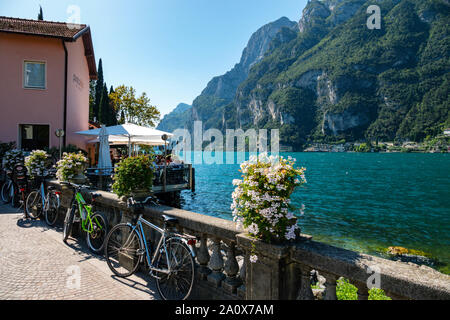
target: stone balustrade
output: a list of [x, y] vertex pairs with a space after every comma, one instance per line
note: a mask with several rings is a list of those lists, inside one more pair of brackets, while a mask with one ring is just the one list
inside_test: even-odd
[[[343, 276], [358, 288], [358, 299], [364, 300], [368, 299], [369, 286], [375, 285], [384, 290], [387, 295], [394, 299], [450, 299], [450, 277], [427, 267], [384, 259], [339, 248], [312, 240], [312, 236], [302, 235], [298, 241], [285, 244], [268, 244], [251, 238], [236, 227], [236, 223], [226, 220], [166, 206], [147, 206], [144, 211], [144, 217], [153, 223], [162, 225], [161, 215], [165, 214], [178, 218], [178, 231], [197, 238], [197, 243], [194, 249], [196, 255], [197, 275], [193, 298], [200, 299], [267, 300], [276, 299], [315, 299], [311, 286], [311, 271], [314, 270], [325, 278], [325, 291], [322, 298], [328, 300], [336, 300], [336, 280]], [[107, 213], [111, 226], [122, 221], [130, 221], [132, 217], [130, 210], [115, 194], [102, 191], [95, 191], [103, 196], [96, 199], [96, 209]], [[259, 257], [257, 263], [250, 263], [249, 258], [253, 250]], [[67, 206], [71, 196], [63, 191], [63, 206]], [[55, 181], [51, 181], [58, 188], [62, 187]]]

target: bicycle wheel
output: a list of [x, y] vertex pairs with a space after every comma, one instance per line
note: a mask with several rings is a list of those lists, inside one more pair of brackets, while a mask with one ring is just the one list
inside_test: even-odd
[[56, 222], [58, 217], [59, 201], [58, 196], [55, 194], [50, 192], [47, 196], [48, 197], [46, 206], [45, 206], [44, 210], [44, 214], [46, 223], [50, 226], [53, 226]]
[[12, 199], [11, 194], [12, 183], [8, 182], [5, 182], [2, 187], [1, 192], [1, 197], [3, 202], [6, 203], [10, 203]]
[[26, 199], [25, 208], [25, 212], [29, 217], [33, 219], [37, 219], [41, 214], [42, 210], [42, 197], [39, 191], [32, 191], [28, 196]]
[[72, 206], [72, 208], [69, 208], [66, 213], [66, 216], [64, 221], [63, 234], [63, 240], [66, 244], [68, 238], [71, 234], [73, 224], [76, 208], [75, 206]]
[[108, 227], [108, 222], [106, 216], [100, 212], [96, 212], [91, 218], [92, 222], [92, 226], [93, 227], [89, 226], [89, 230], [86, 237], [87, 243], [91, 251], [95, 253], [100, 253], [103, 248], [106, 236], [107, 236], [108, 232], [107, 233]]
[[143, 245], [138, 232], [129, 225], [123, 223], [114, 226], [108, 234], [105, 241], [105, 255], [108, 266], [116, 276], [124, 278], [130, 276], [135, 273], [144, 255]]
[[[165, 300], [185, 300], [190, 296], [194, 282], [195, 274], [195, 263], [190, 250], [184, 242], [179, 239], [168, 239], [166, 242], [167, 254], [169, 258], [172, 270], [169, 274], [160, 272], [156, 274], [156, 282], [158, 291], [161, 297]], [[168, 269], [166, 254], [162, 251], [157, 261], [156, 267], [160, 269]]]

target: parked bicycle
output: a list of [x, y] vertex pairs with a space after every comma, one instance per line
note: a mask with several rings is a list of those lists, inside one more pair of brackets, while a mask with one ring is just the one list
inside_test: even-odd
[[[143, 201], [135, 201], [131, 196], [128, 200], [128, 207], [132, 208], [135, 215], [132, 223], [122, 223], [113, 227], [107, 236], [105, 244], [105, 255], [108, 266], [115, 275], [124, 278], [130, 276], [136, 272], [141, 262], [145, 261], [149, 268], [149, 274], [156, 279], [157, 288], [160, 295], [164, 300], [183, 300], [189, 297], [193, 287], [195, 276], [195, 270], [194, 253], [191, 247], [195, 245], [195, 239], [190, 239], [169, 230], [173, 226], [178, 223], [177, 218], [163, 215], [164, 227], [160, 228], [142, 218], [144, 205], [154, 198], [149, 197]], [[144, 224], [162, 235], [152, 257], [150, 247], [146, 240], [143, 226]]]
[[26, 211], [26, 197], [29, 190], [28, 185], [27, 170], [24, 164], [18, 162], [14, 167], [12, 171], [7, 171], [7, 181], [3, 185], [1, 191], [1, 198], [4, 203], [11, 203], [15, 207], [24, 207], [24, 214]]
[[0, 193], [2, 201], [5, 203], [10, 203], [12, 200], [14, 193], [15, 193], [13, 180], [12, 177], [12, 171], [7, 170], [9, 171], [6, 171], [6, 179], [3, 185]]
[[[65, 182], [61, 183], [74, 189], [74, 194], [71, 202], [71, 206], [67, 211], [64, 222], [63, 235], [63, 241], [67, 244], [67, 238], [71, 235], [73, 223], [79, 221], [80, 221], [82, 230], [86, 232], [86, 241], [90, 250], [96, 253], [100, 253], [103, 248], [106, 236], [108, 232], [108, 222], [106, 216], [100, 212], [93, 212], [93, 205], [88, 205], [81, 194], [81, 190], [84, 188], [88, 189], [91, 187]], [[101, 196], [100, 194], [91, 194], [93, 204], [95, 199]]]
[[60, 206], [60, 196], [61, 192], [57, 191], [53, 186], [47, 186], [47, 192], [45, 192], [45, 177], [41, 177], [41, 182], [38, 190], [31, 191], [26, 200], [26, 204], [25, 209], [27, 215], [33, 219], [37, 219], [43, 214], [46, 222], [49, 226], [53, 226], [56, 222], [58, 217], [58, 213]]

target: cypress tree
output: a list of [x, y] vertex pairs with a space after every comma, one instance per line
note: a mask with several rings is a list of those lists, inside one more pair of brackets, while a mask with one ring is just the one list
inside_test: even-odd
[[100, 118], [100, 113], [99, 115], [101, 99], [104, 91], [104, 82], [103, 73], [102, 60], [100, 57], [99, 61], [98, 72], [98, 78], [96, 82], [95, 89], [95, 100], [93, 108], [93, 117], [95, 117], [99, 122]]
[[95, 80], [90, 80], [89, 85], [89, 121], [92, 121], [93, 123], [94, 118], [94, 114], [95, 96], [95, 88], [96, 84]]
[[109, 126], [111, 121], [111, 115], [110, 105], [107, 87], [106, 84], [104, 84], [100, 101], [99, 112], [99, 122], [107, 126]]
[[43, 11], [41, 5], [40, 7], [40, 11], [38, 15], [37, 19], [42, 21], [43, 19], [44, 21], [43, 15]]

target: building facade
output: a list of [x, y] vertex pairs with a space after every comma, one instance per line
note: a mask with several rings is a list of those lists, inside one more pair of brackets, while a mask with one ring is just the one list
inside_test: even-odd
[[65, 135], [61, 141], [63, 145], [73, 144], [82, 149], [86, 149], [86, 139], [74, 132], [89, 129], [89, 81], [97, 79], [96, 66], [90, 27], [85, 25], [77, 25], [55, 22], [0, 17], [0, 142], [16, 142], [16, 147], [27, 151], [59, 146], [59, 138], [54, 134], [57, 129], [64, 129]]

